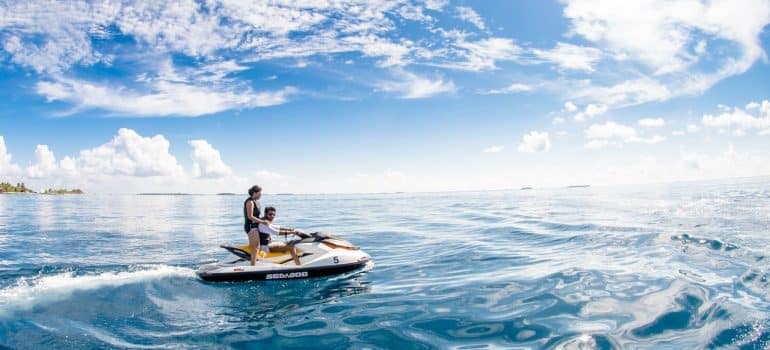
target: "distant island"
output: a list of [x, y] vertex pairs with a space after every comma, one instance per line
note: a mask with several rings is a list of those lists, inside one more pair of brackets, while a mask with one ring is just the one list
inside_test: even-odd
[[531, 187], [521, 187], [520, 190], [530, 190], [534, 188]]
[[567, 188], [581, 188], [590, 187], [590, 185], [571, 185], [567, 186]]
[[217, 193], [218, 196], [233, 196], [238, 194], [232, 193]]
[[24, 183], [17, 183], [16, 185], [12, 185], [7, 182], [0, 182], [0, 194], [9, 193], [19, 193], [42, 194], [50, 195], [71, 194], [83, 194], [83, 191], [79, 189], [52, 189], [50, 188], [40, 193], [26, 187]]
[[69, 194], [81, 194], [85, 193], [82, 190], [78, 189], [74, 189], [70, 190], [66, 189], [58, 189], [54, 190], [49, 188], [40, 194], [54, 195]]
[[30, 189], [26, 187], [24, 183], [18, 183], [14, 186], [7, 182], [0, 182], [0, 193], [36, 193], [35, 191]]

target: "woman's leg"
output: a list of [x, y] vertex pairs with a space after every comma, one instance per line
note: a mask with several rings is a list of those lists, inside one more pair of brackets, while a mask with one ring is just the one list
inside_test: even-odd
[[254, 229], [250, 230], [248, 234], [249, 243], [251, 250], [250, 256], [250, 260], [251, 266], [255, 266], [256, 264], [257, 257], [261, 248], [260, 243], [260, 236], [258, 231], [255, 227]]

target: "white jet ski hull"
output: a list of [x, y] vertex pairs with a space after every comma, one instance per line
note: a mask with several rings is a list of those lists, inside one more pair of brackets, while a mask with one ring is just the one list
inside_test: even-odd
[[[229, 262], [204, 265], [196, 272], [202, 280], [219, 282], [227, 281], [297, 279], [317, 277], [338, 274], [358, 269], [370, 261], [370, 256], [356, 247], [350, 248], [332, 244], [327, 244], [322, 241], [296, 244], [299, 254], [300, 265], [296, 265], [288, 253], [272, 258], [260, 258], [255, 266], [251, 266], [248, 257], [248, 253], [231, 246], [221, 246], [242, 258]], [[329, 241], [339, 243], [339, 239]], [[343, 240], [342, 243], [349, 243]]]

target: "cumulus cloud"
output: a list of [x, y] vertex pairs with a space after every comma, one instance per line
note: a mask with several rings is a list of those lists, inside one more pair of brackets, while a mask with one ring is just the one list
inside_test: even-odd
[[[188, 173], [178, 164], [175, 156], [170, 153], [170, 143], [163, 135], [143, 136], [131, 129], [121, 128], [112, 140], [99, 146], [82, 150], [75, 156], [66, 156], [57, 162], [54, 152], [46, 145], [37, 145], [35, 152], [35, 161], [23, 170], [17, 165], [10, 162], [10, 156], [5, 148], [4, 139], [0, 135], [0, 176], [16, 176], [28, 180], [28, 184], [33, 188], [52, 187], [80, 188], [89, 192], [130, 193], [135, 191], [144, 192], [189, 192], [201, 189], [205, 192], [214, 191], [231, 191], [244, 188], [250, 182], [244, 177], [234, 174], [230, 167], [223, 162], [219, 152], [205, 140], [189, 140], [192, 151], [190, 155], [193, 162], [192, 170]], [[277, 181], [278, 177], [272, 176], [272, 183], [280, 185], [283, 180]], [[256, 179], [266, 179], [264, 175], [270, 173], [258, 173]]]
[[401, 98], [410, 99], [416, 99], [425, 98], [440, 94], [448, 93], [452, 93], [456, 91], [456, 87], [452, 81], [446, 81], [440, 78], [433, 80], [404, 71], [397, 71], [395, 74], [399, 80], [391, 81], [385, 81], [378, 83], [377, 88], [382, 91], [399, 93]]
[[496, 146], [491, 146], [486, 148], [481, 152], [485, 153], [497, 153], [503, 150], [504, 148], [505, 147], [498, 145], [494, 145]]
[[603, 124], [593, 124], [584, 131], [588, 142], [583, 146], [588, 149], [595, 149], [610, 145], [618, 146], [629, 143], [639, 143], [654, 144], [662, 142], [665, 138], [658, 135], [650, 137], [641, 137], [637, 131], [631, 127], [610, 121]]
[[47, 145], [37, 145], [35, 152], [36, 163], [26, 168], [27, 175], [32, 178], [42, 178], [51, 176], [56, 172], [58, 168], [54, 154]]
[[0, 135], [0, 175], [7, 175], [5, 176], [13, 175], [17, 175], [20, 171], [20, 167], [16, 164], [12, 163], [12, 154], [9, 153], [6, 146], [4, 137]]
[[644, 118], [637, 121], [638, 125], [644, 127], [652, 128], [663, 127], [665, 124], [665, 120], [662, 118]]
[[576, 70], [580, 71], [593, 72], [595, 63], [601, 59], [601, 51], [595, 48], [589, 47], [585, 47], [559, 42], [553, 49], [547, 50], [534, 49], [533, 52], [535, 56], [555, 64], [562, 69], [569, 70]]
[[156, 135], [152, 137], [145, 137], [130, 129], [120, 128], [116, 136], [109, 142], [92, 149], [82, 150], [76, 160], [78, 170], [83, 174], [118, 175], [143, 177], [156, 176], [169, 176], [182, 174], [183, 170], [174, 156], [169, 153], [170, 142], [162, 135]]
[[766, 133], [770, 128], [770, 101], [764, 100], [761, 104], [751, 105], [745, 110], [739, 107], [733, 107], [721, 106], [720, 109], [723, 112], [718, 115], [707, 114], [703, 115], [701, 121], [704, 126], [715, 128], [730, 128], [736, 136], [743, 136], [747, 130], [758, 129], [760, 134]]
[[523, 136], [521, 142], [518, 147], [518, 151], [526, 153], [547, 152], [550, 150], [551, 146], [550, 140], [548, 132], [531, 131], [531, 132]]
[[192, 169], [192, 174], [194, 177], [215, 178], [221, 178], [227, 176], [232, 175], [232, 169], [222, 161], [220, 152], [205, 140], [191, 140], [187, 143], [192, 147], [191, 158], [193, 162]]
[[585, 121], [588, 119], [604, 114], [608, 109], [607, 105], [602, 105], [588, 104], [585, 108], [583, 112], [580, 112], [575, 115], [574, 118], [576, 121], [581, 122]]
[[577, 106], [573, 103], [571, 101], [567, 101], [564, 105], [564, 110], [568, 112], [573, 112], [577, 110]]

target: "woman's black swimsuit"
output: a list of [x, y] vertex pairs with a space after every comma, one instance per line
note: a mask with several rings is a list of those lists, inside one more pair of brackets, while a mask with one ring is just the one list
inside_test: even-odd
[[[258, 218], [260, 217], [261, 207], [259, 201], [254, 200], [249, 197], [244, 202], [243, 208], [244, 216], [244, 229], [247, 234], [253, 229], [258, 229], [258, 223], [254, 223], [249, 220], [246, 210], [247, 210], [247, 204], [250, 200], [254, 202], [253, 212], [253, 216]], [[270, 243], [270, 235], [261, 232], [259, 233], [260, 239], [260, 245], [266, 245]]]

